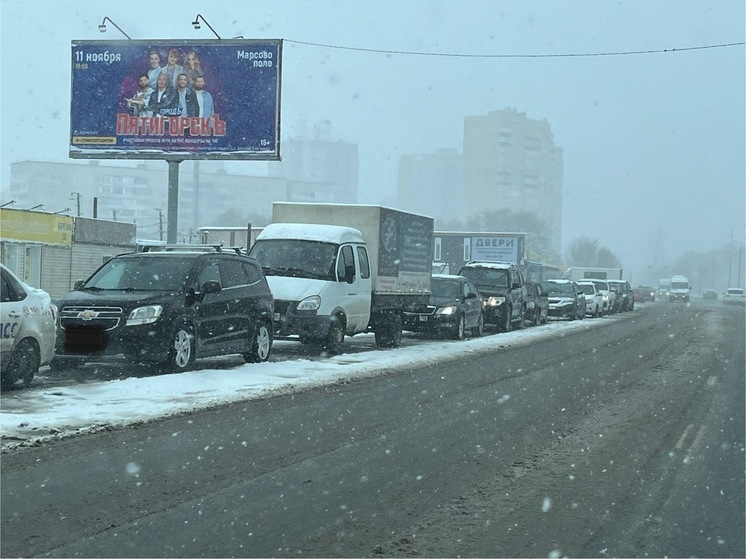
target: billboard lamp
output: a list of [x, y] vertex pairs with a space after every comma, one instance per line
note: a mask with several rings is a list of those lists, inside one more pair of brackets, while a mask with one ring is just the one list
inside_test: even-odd
[[16, 201], [15, 200], [11, 200], [7, 202], [0, 205], [0, 207], [5, 207], [11, 205], [15, 205], [16, 203]]
[[44, 209], [44, 204], [39, 204], [27, 209], [29, 210], [27, 211], [38, 209]]
[[112, 20], [106, 16], [102, 19], [102, 23], [98, 25], [99, 31], [103, 33], [107, 31], [106, 22], [108, 21], [128, 39], [132, 40], [130, 36], [126, 33]]
[[200, 21], [199, 22], [200, 18], [216, 36], [218, 39], [222, 39], [209, 23], [201, 14], [197, 14], [194, 21], [193, 20], [192, 24], [194, 27], [194, 29], [199, 29], [201, 28]]

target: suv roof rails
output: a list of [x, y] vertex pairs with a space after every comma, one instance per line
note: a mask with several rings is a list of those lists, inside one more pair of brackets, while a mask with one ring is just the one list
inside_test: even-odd
[[228, 247], [219, 245], [191, 244], [156, 244], [150, 245], [146, 244], [138, 246], [138, 252], [163, 252], [178, 251], [201, 252], [215, 252], [219, 253], [228, 252], [232, 252], [242, 256], [246, 254], [242, 247], [236, 246], [232, 246]]

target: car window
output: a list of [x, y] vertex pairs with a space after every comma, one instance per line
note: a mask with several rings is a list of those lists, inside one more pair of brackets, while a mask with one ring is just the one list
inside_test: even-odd
[[140, 291], [170, 291], [183, 289], [192, 266], [192, 260], [188, 258], [180, 258], [165, 256], [145, 255], [129, 258], [111, 259], [84, 284], [86, 288]]
[[370, 278], [370, 267], [368, 259], [367, 250], [363, 247], [357, 247], [357, 252], [360, 265], [360, 269], [361, 277], [364, 279]]
[[249, 284], [255, 284], [261, 280], [261, 274], [260, 270], [257, 265], [256, 265], [251, 262], [242, 261], [242, 264], [246, 272]]
[[348, 268], [353, 269], [353, 281], [356, 276], [354, 262], [353, 250], [351, 246], [347, 245], [348, 246], [343, 246], [340, 252], [337, 264], [337, 277], [342, 278], [344, 277]]
[[213, 260], [209, 260], [201, 268], [198, 275], [198, 289], [202, 287], [207, 281], [215, 281], [222, 284], [221, 272], [217, 261]]
[[3, 269], [2, 272], [0, 287], [0, 301], [5, 302], [10, 302], [21, 301], [26, 297], [26, 293], [18, 283], [8, 274], [7, 275]]
[[240, 286], [244, 286], [248, 284], [248, 277], [244, 267], [242, 266], [241, 262], [235, 259], [223, 259], [219, 261], [221, 281], [223, 288], [228, 288]]

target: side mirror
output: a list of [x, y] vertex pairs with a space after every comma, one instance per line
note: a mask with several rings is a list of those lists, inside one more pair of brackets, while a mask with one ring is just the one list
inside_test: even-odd
[[518, 282], [514, 282], [511, 287], [511, 289], [519, 289], [521, 286]]
[[466, 295], [466, 299], [475, 299], [476, 297], [476, 293], [474, 292], [470, 292]]
[[84, 282], [83, 280], [77, 280], [74, 284], [73, 288], [76, 290], [80, 289], [83, 286]]
[[215, 293], [219, 293], [222, 289], [220, 282], [214, 280], [210, 280], [205, 282], [201, 287], [201, 293], [202, 295]]

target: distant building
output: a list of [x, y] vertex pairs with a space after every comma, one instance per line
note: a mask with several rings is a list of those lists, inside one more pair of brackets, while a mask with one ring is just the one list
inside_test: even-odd
[[399, 161], [398, 176], [397, 205], [402, 209], [433, 217], [437, 221], [446, 221], [459, 219], [460, 215], [463, 169], [463, 156], [454, 149], [440, 149], [431, 154], [403, 155]]
[[283, 140], [281, 151], [282, 161], [269, 163], [269, 174], [274, 177], [284, 178], [289, 181], [307, 183], [306, 192], [295, 188], [295, 198], [287, 201], [299, 201], [337, 203], [358, 203], [358, 145], [332, 139], [331, 124], [328, 120], [317, 124], [309, 131], [303, 122], [299, 123], [296, 132], [296, 136]]
[[[157, 240], [166, 239], [168, 206], [168, 167], [164, 161], [152, 161], [134, 164], [105, 163], [94, 160], [87, 163], [28, 161], [12, 163], [9, 192], [3, 192], [3, 200], [15, 200], [14, 208], [27, 209], [42, 204], [44, 211], [72, 216], [90, 217], [132, 223], [137, 226], [137, 237]], [[239, 225], [235, 223], [220, 223], [220, 216], [230, 213], [244, 219], [249, 216], [258, 222], [260, 217], [269, 222], [274, 201], [317, 201], [342, 202], [340, 193], [345, 190], [331, 184], [288, 178], [231, 174], [226, 171], [223, 162], [205, 161], [184, 161], [179, 166], [178, 242], [198, 242], [198, 228], [204, 226]]]
[[531, 212], [547, 222], [552, 232], [552, 252], [560, 254], [561, 238], [563, 168], [563, 150], [555, 145], [549, 121], [531, 119], [513, 109], [491, 111], [488, 115], [466, 117], [464, 127], [463, 194], [460, 198], [462, 219], [488, 210], [507, 209], [516, 212], [522, 211]]
[[442, 223], [447, 221], [449, 228], [455, 220], [465, 224], [473, 217], [484, 212], [505, 209], [515, 212], [530, 212], [545, 221], [551, 230], [551, 247], [546, 247], [555, 259], [560, 254], [561, 238], [563, 165], [563, 150], [555, 145], [549, 123], [545, 120], [533, 120], [513, 109], [490, 112], [486, 115], [466, 117], [464, 124], [463, 155], [452, 149], [442, 149], [429, 154], [404, 155], [399, 162], [397, 200], [401, 208], [430, 215]]

